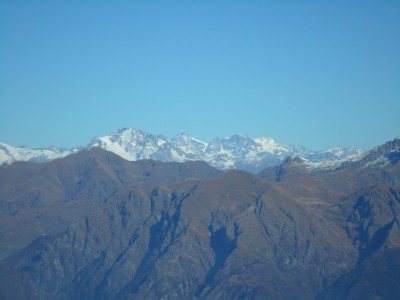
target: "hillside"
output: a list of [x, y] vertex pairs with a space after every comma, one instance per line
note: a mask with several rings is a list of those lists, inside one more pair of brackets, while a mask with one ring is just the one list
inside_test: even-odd
[[[399, 271], [387, 265], [386, 254], [395, 261], [399, 260], [400, 238], [400, 162], [394, 159], [382, 164], [362, 164], [322, 171], [310, 169], [304, 161], [296, 159], [287, 161], [278, 167], [265, 170], [258, 175], [236, 170], [222, 172], [202, 162], [165, 163], [148, 160], [129, 162], [110, 152], [94, 148], [50, 162], [38, 164], [21, 162], [0, 169], [1, 252], [3, 259], [0, 265], [0, 294], [6, 299], [25, 299], [27, 293], [34, 299], [130, 299], [134, 298], [203, 299], [311, 299], [336, 299], [343, 296], [357, 299], [383, 295], [385, 299], [394, 299], [398, 293], [397, 280], [373, 280], [377, 276], [384, 278], [399, 278]], [[380, 156], [396, 157], [400, 150], [391, 149]]]

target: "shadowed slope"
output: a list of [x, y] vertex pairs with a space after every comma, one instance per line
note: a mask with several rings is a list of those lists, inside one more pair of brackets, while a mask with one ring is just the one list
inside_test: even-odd
[[[191, 299], [195, 298], [218, 299], [309, 299], [319, 295], [336, 295], [330, 288], [342, 284], [337, 280], [344, 276], [346, 289], [358, 290], [351, 274], [379, 255], [400, 247], [399, 211], [400, 203], [399, 175], [400, 163], [385, 166], [340, 170], [315, 174], [299, 169], [287, 172], [275, 183], [243, 171], [230, 171], [222, 174], [201, 163], [196, 163], [194, 170], [187, 164], [160, 164], [145, 160], [138, 165], [119, 160], [101, 151], [84, 163], [94, 163], [88, 170], [87, 181], [75, 195], [80, 196], [53, 202], [48, 206], [17, 210], [17, 214], [1, 217], [5, 225], [33, 211], [43, 213], [45, 208], [54, 213], [58, 207], [63, 212], [74, 212], [74, 220], [66, 218], [65, 228], [37, 238], [25, 248], [15, 252], [2, 261], [2, 269], [13, 268], [15, 277], [26, 276], [24, 280], [37, 289], [36, 295], [56, 299], [117, 299], [152, 298]], [[77, 171], [85, 169], [82, 162]], [[360, 277], [372, 284], [368, 277]]]
[[119, 189], [131, 189], [138, 186], [152, 186], [160, 184], [168, 184], [191, 178], [208, 178], [222, 173], [203, 162], [171, 163], [165, 163], [148, 160], [135, 162], [129, 162], [112, 153], [94, 147], [89, 151], [83, 151], [73, 155], [47, 163], [38, 164], [26, 162], [19, 162], [0, 169], [0, 258], [5, 256], [20, 248], [42, 234], [50, 234], [60, 232], [66, 229], [68, 225], [78, 220], [87, 212], [97, 206], [98, 202], [108, 198]]

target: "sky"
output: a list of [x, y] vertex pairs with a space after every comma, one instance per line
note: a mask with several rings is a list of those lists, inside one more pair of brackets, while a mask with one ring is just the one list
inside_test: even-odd
[[315, 151], [341, 146], [355, 146], [368, 149], [400, 136], [400, 1], [234, 1], [40, 1], [0, 0], [0, 141], [16, 146], [43, 147], [52, 145], [68, 148], [89, 143], [93, 136], [104, 135], [123, 127], [138, 128], [150, 133], [171, 137], [180, 133], [186, 133], [205, 141], [244, 133], [253, 138], [261, 136], [270, 137], [283, 144], [302, 145]]

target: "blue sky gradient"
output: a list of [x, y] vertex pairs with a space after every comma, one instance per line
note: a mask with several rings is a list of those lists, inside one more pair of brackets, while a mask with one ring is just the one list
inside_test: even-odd
[[316, 151], [337, 146], [357, 146], [368, 149], [400, 135], [400, 1], [39, 1], [0, 1], [0, 140], [15, 146], [24, 144], [33, 147], [53, 145], [67, 147], [86, 144], [95, 135], [103, 135], [122, 127], [131, 127], [170, 137], [183, 131], [205, 141], [238, 133], [253, 137], [269, 136], [281, 143], [300, 144]]

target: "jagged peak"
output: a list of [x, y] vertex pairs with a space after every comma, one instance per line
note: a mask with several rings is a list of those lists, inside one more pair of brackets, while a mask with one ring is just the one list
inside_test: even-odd
[[188, 144], [187, 143], [193, 140], [193, 137], [190, 135], [186, 133], [180, 133], [171, 138], [172, 143], [173, 142], [180, 143]]
[[110, 136], [115, 137], [128, 137], [132, 138], [133, 137], [144, 136], [151, 135], [139, 129], [129, 128], [124, 128], [113, 131], [110, 135]]

